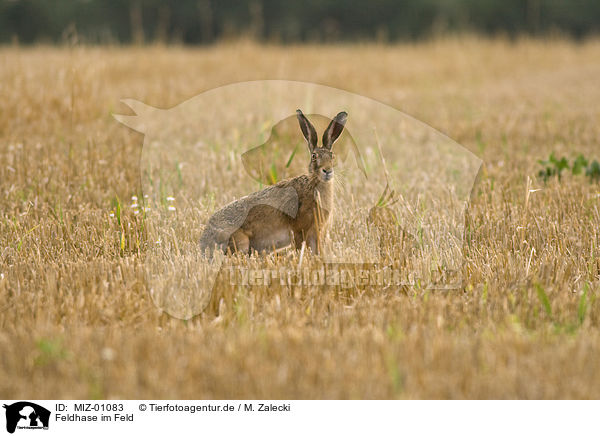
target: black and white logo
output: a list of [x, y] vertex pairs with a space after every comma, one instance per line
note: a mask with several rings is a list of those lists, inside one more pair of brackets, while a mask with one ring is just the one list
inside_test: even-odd
[[7, 405], [2, 405], [6, 410], [6, 430], [10, 433], [14, 433], [16, 429], [48, 429], [50, 416], [51, 412], [43, 407], [31, 402], [22, 401]]

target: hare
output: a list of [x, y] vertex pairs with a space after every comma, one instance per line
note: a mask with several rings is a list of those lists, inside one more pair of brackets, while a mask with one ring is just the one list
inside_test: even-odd
[[314, 254], [319, 254], [321, 246], [321, 238], [331, 218], [333, 210], [333, 183], [335, 159], [332, 147], [343, 131], [347, 118], [347, 112], [340, 112], [332, 120], [322, 136], [322, 145], [318, 147], [318, 137], [314, 127], [299, 108], [297, 118], [311, 156], [307, 174], [285, 180], [230, 203], [211, 216], [200, 239], [200, 248], [204, 254], [208, 248], [211, 254], [215, 247], [225, 252], [229, 251], [245, 253], [274, 251], [294, 243], [297, 248], [305, 242]]

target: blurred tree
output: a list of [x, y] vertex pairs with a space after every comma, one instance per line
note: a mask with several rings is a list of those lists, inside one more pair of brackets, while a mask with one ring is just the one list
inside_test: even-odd
[[61, 42], [65, 29], [75, 29], [80, 39], [93, 43], [114, 42], [131, 43], [176, 41], [190, 44], [211, 42], [228, 37], [248, 36], [256, 39], [284, 42], [374, 40], [412, 40], [453, 32], [476, 32], [489, 35], [504, 34], [513, 37], [522, 34], [545, 35], [557, 32], [579, 38], [597, 34], [600, 27], [600, 0], [374, 0], [370, 1], [346, 0], [311, 0], [286, 2], [279, 0], [186, 0], [172, 1], [150, 0], [0, 0], [0, 41], [9, 42], [15, 39], [23, 43], [46, 42]]

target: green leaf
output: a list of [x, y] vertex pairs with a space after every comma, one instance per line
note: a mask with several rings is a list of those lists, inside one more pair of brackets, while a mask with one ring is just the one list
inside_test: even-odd
[[278, 176], [277, 171], [275, 164], [272, 164], [269, 171], [269, 180], [271, 184], [276, 184], [278, 180]]
[[547, 314], [548, 316], [552, 317], [552, 311], [550, 301], [546, 293], [543, 288], [540, 284], [535, 285], [538, 297], [541, 303], [544, 310]]
[[286, 168], [289, 168], [297, 151], [299, 147], [297, 146], [296, 146], [293, 151], [291, 155], [286, 164]]
[[121, 223], [121, 203], [118, 197], [116, 199], [117, 202], [116, 207], [116, 214], [117, 222], [120, 227]]
[[574, 161], [572, 168], [572, 174], [577, 175], [582, 173], [584, 169], [588, 166], [588, 160], [582, 155], [580, 153]]
[[600, 163], [596, 160], [594, 160], [589, 166], [586, 170], [586, 176], [590, 177], [591, 182], [592, 181], [600, 181]]
[[583, 324], [587, 311], [588, 306], [587, 295], [588, 287], [587, 282], [584, 286], [584, 290], [579, 300], [578, 309], [578, 316], [579, 324]]
[[559, 180], [561, 177], [561, 172], [565, 169], [569, 169], [569, 164], [566, 158], [562, 157], [559, 161], [558, 160], [555, 164]]

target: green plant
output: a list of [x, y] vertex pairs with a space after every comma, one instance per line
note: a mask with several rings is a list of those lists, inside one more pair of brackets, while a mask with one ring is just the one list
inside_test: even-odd
[[600, 163], [596, 160], [591, 162], [580, 153], [573, 161], [572, 166], [565, 157], [558, 159], [552, 152], [547, 160], [540, 160], [537, 162], [544, 167], [538, 172], [538, 176], [546, 182], [556, 175], [560, 181], [562, 171], [570, 169], [572, 174], [575, 175], [585, 174], [591, 181], [600, 181]]
[[572, 168], [572, 174], [576, 175], [580, 174], [586, 169], [588, 165], [588, 161], [583, 155], [579, 154], [575, 160], [574, 160]]
[[594, 160], [586, 169], [586, 174], [590, 179], [590, 181], [596, 181], [596, 182], [600, 181], [600, 163], [596, 160]]
[[566, 158], [557, 159], [552, 151], [547, 161], [542, 160], [538, 161], [544, 168], [538, 172], [538, 176], [542, 178], [546, 182], [550, 177], [557, 176], [560, 181], [562, 171], [569, 168], [569, 164]]

